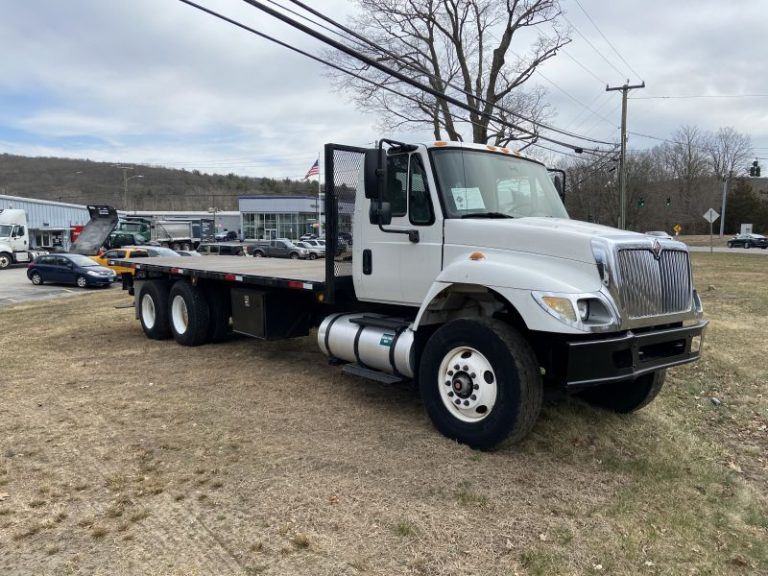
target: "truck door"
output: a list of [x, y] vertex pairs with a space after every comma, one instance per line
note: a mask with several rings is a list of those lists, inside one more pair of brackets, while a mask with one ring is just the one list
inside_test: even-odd
[[[435, 208], [434, 184], [421, 154], [415, 152], [410, 154], [401, 154], [387, 157], [387, 181], [384, 201], [390, 203], [393, 217], [390, 225], [384, 227], [384, 231], [366, 221], [362, 227], [364, 236], [361, 258], [355, 258], [355, 277], [357, 294], [361, 299], [415, 305], [419, 305], [442, 268], [442, 217]], [[412, 242], [406, 231], [417, 231], [418, 241]]]

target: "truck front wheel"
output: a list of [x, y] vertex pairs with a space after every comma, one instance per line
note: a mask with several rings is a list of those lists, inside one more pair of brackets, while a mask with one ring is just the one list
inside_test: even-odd
[[11, 265], [12, 261], [11, 255], [7, 253], [0, 253], [0, 270], [8, 268]]
[[168, 313], [169, 293], [167, 283], [159, 280], [151, 280], [143, 283], [140, 289], [138, 298], [139, 316], [143, 331], [148, 338], [158, 340], [166, 339], [171, 336], [171, 332]]
[[582, 399], [593, 405], [619, 413], [629, 413], [639, 410], [652, 402], [662, 389], [665, 379], [665, 370], [661, 370], [638, 377], [633, 380], [604, 384], [589, 388], [578, 394]]
[[196, 346], [208, 342], [209, 334], [210, 311], [203, 290], [183, 280], [178, 280], [172, 287], [170, 293], [170, 304], [169, 315], [171, 330], [177, 343], [187, 346]]
[[418, 379], [421, 396], [428, 414], [436, 428], [444, 435], [474, 448], [489, 449], [506, 439], [515, 442], [525, 437], [532, 428], [540, 412], [542, 403], [543, 387], [537, 360], [533, 351], [518, 331], [503, 322], [493, 319], [462, 319], [450, 322], [436, 331], [426, 344], [420, 364]]

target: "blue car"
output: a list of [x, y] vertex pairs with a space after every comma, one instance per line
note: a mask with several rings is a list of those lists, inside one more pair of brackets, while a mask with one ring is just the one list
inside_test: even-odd
[[101, 266], [89, 257], [78, 254], [61, 253], [41, 256], [28, 265], [27, 275], [33, 284], [40, 285], [45, 282], [73, 284], [83, 288], [90, 286], [108, 286], [117, 279], [116, 274], [108, 268]]

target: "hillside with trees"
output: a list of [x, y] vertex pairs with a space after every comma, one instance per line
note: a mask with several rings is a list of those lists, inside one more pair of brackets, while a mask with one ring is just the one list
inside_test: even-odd
[[[213, 205], [220, 210], [237, 210], [239, 196], [262, 194], [281, 195], [313, 195], [317, 193], [317, 181], [247, 177], [230, 174], [223, 175], [142, 165], [130, 165], [61, 158], [28, 157], [0, 154], [0, 194], [81, 204], [109, 204], [121, 209], [138, 210], [206, 210]], [[124, 171], [127, 176], [127, 199], [125, 191]], [[129, 170], [123, 171], [125, 165]]]

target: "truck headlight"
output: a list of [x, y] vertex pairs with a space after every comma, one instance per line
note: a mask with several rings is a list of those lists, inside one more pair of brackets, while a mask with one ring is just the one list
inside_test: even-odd
[[545, 309], [557, 316], [559, 316], [566, 320], [573, 322], [577, 322], [577, 317], [570, 299], [561, 297], [551, 296], [542, 296], [541, 301], [546, 307]]
[[532, 293], [535, 300], [544, 311], [562, 322], [580, 330], [588, 332], [601, 332], [614, 330], [618, 328], [620, 324], [619, 317], [609, 295], [603, 289], [598, 292], [583, 294], [560, 294], [537, 292]]

